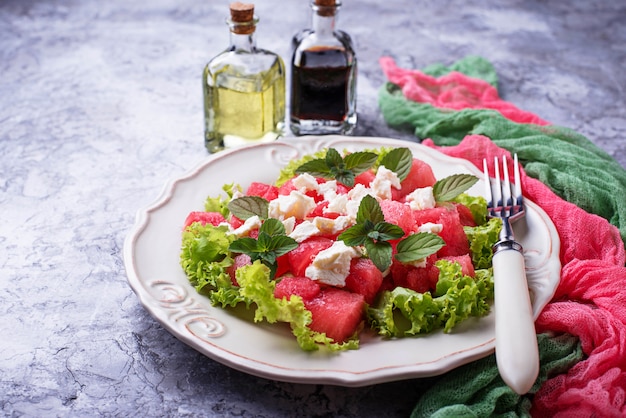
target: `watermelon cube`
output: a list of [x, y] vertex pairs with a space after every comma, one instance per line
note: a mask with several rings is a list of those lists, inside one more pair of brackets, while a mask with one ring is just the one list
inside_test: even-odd
[[227, 221], [222, 214], [217, 212], [207, 212], [195, 211], [191, 213], [190, 212], [185, 221], [183, 230], [185, 229], [193, 223], [198, 222], [205, 226], [208, 223], [212, 225], [217, 226], [221, 223]]
[[314, 331], [322, 333], [336, 342], [344, 342], [355, 334], [361, 326], [364, 320], [365, 302], [363, 295], [336, 288], [327, 288], [322, 290], [317, 297], [305, 303], [306, 308], [312, 312], [312, 322], [309, 327]]
[[406, 178], [401, 183], [401, 189], [399, 190], [392, 187], [392, 200], [401, 200], [402, 198], [416, 189], [435, 185], [436, 178], [429, 164], [421, 160], [414, 158], [412, 164], [410, 171]]
[[437, 253], [439, 257], [458, 256], [468, 254], [470, 250], [468, 238], [461, 223], [459, 214], [455, 207], [453, 207], [454, 209], [443, 212], [436, 223], [443, 225], [442, 231], [438, 235], [445, 241], [446, 245], [440, 249]]
[[422, 293], [435, 289], [439, 275], [439, 270], [434, 264], [437, 259], [437, 255], [432, 255], [426, 259], [426, 266], [422, 267], [417, 267], [410, 265], [406, 265], [401, 263], [396, 260], [393, 261], [390, 271], [393, 281], [396, 286], [403, 287]]
[[413, 212], [409, 206], [401, 202], [390, 200], [381, 200], [379, 204], [383, 213], [386, 222], [399, 226], [405, 232], [405, 236], [415, 231], [415, 222], [412, 215]]
[[256, 196], [261, 197], [269, 201], [276, 199], [278, 196], [278, 189], [276, 186], [259, 182], [252, 182], [246, 191], [246, 195], [251, 196]]
[[383, 275], [375, 266], [371, 259], [365, 258], [356, 258], [351, 261], [350, 271], [345, 281], [345, 288], [351, 292], [363, 295], [366, 303], [372, 304], [376, 296], [381, 287], [383, 280]]
[[328, 248], [332, 245], [334, 241], [328, 238], [322, 237], [311, 237], [302, 242], [298, 247], [288, 253], [287, 254], [291, 273], [295, 276], [305, 276], [305, 269], [311, 264], [315, 257], [319, 252]]
[[354, 184], [361, 184], [366, 187], [369, 187], [371, 182], [374, 180], [376, 176], [375, 172], [371, 170], [368, 170], [360, 174], [355, 177]]
[[306, 277], [286, 276], [277, 283], [274, 292], [274, 296], [279, 299], [284, 298], [289, 299], [293, 295], [299, 295], [305, 302], [310, 301], [317, 297], [320, 293], [321, 289], [319, 283]]

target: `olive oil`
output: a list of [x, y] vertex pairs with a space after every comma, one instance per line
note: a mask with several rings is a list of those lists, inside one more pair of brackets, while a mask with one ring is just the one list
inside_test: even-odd
[[[210, 61], [204, 69], [203, 80], [205, 131], [205, 144], [209, 152], [213, 153], [224, 149], [257, 142], [273, 141], [283, 134], [285, 114], [285, 70], [283, 60], [275, 53], [255, 47], [254, 30], [258, 19], [253, 17], [253, 6], [234, 2], [231, 6], [231, 18], [229, 22], [231, 29], [231, 44], [229, 48]], [[247, 13], [243, 16], [234, 12], [232, 7], [246, 8]]]

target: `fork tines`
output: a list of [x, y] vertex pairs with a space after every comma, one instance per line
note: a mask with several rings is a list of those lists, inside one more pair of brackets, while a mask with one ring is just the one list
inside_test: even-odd
[[506, 155], [502, 156], [502, 177], [498, 157], [494, 157], [494, 184], [491, 183], [488, 168], [487, 158], [483, 160], [483, 168], [485, 179], [486, 195], [488, 202], [488, 207], [490, 216], [505, 217], [511, 217], [523, 210], [523, 201], [518, 160], [517, 154], [514, 154], [514, 181], [512, 185], [509, 178], [509, 173]]

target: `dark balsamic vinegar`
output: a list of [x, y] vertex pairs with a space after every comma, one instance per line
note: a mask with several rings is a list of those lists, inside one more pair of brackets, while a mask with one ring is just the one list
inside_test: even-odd
[[349, 104], [348, 91], [352, 69], [348, 64], [345, 50], [322, 47], [303, 51], [299, 66], [293, 65], [292, 82], [292, 95], [291, 111], [292, 117], [302, 120], [318, 120], [343, 121], [349, 110]]

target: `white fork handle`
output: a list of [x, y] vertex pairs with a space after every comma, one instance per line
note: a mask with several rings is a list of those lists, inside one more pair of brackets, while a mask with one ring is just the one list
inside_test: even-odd
[[520, 251], [509, 248], [502, 248], [493, 255], [494, 289], [494, 298], [496, 319], [495, 342], [495, 353], [499, 372], [504, 382], [518, 394], [525, 394], [531, 389], [538, 375], [539, 369], [539, 359], [537, 341], [532, 308], [529, 295], [523, 255]]

